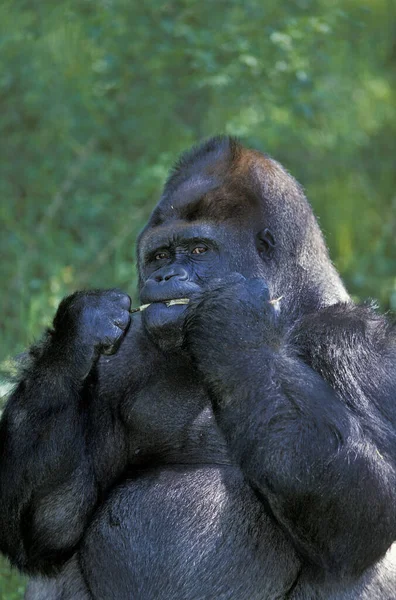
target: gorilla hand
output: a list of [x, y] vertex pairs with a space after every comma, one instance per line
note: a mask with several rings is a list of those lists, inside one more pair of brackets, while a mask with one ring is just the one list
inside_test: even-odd
[[230, 368], [234, 373], [243, 359], [266, 346], [275, 344], [278, 337], [276, 334], [277, 308], [271, 301], [268, 287], [262, 279], [247, 279], [236, 273], [227, 278], [213, 281], [209, 289], [193, 298], [187, 308], [187, 316], [184, 327], [185, 335], [184, 347], [190, 352], [199, 369], [216, 377], [216, 372], [224, 381], [224, 374]]
[[95, 290], [87, 292], [76, 292], [62, 301], [54, 318], [52, 337], [52, 344], [72, 369], [75, 376], [79, 379], [83, 379], [90, 371], [94, 363], [100, 354], [113, 354], [117, 350], [130, 322], [130, 316], [129, 311], [131, 303], [129, 296], [117, 290]]

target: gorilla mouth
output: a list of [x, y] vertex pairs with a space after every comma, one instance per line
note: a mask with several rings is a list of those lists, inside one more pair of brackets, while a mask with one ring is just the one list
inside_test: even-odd
[[176, 305], [185, 305], [189, 303], [189, 299], [187, 298], [177, 298], [175, 299], [159, 301], [151, 302], [153, 303], [144, 304], [136, 308], [129, 310], [130, 314], [131, 314], [143, 311], [153, 304], [164, 304], [168, 307]]

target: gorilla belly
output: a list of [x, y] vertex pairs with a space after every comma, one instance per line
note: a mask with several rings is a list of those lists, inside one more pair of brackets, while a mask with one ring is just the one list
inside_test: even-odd
[[201, 465], [197, 466], [170, 466], [142, 472], [114, 490], [88, 530], [80, 555], [80, 561], [86, 581], [95, 600], [125, 599], [194, 600], [202, 599], [265, 600], [283, 599], [297, 577], [300, 565], [291, 546], [275, 523], [266, 515], [262, 506], [235, 467]]

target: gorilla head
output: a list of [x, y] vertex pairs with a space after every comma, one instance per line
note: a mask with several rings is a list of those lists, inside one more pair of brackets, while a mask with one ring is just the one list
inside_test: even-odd
[[154, 303], [145, 314], [146, 327], [158, 338], [161, 334], [174, 335], [182, 321], [186, 306], [167, 307], [160, 301], [191, 296], [204, 289], [215, 279], [223, 279], [235, 272], [246, 278], [257, 277], [264, 279], [273, 298], [282, 296], [282, 315], [286, 318], [349, 299], [338, 275], [332, 265], [319, 227], [301, 188], [279, 163], [258, 151], [245, 149], [234, 138], [216, 137], [183, 155], [166, 183], [163, 194], [139, 240], [138, 257], [141, 302]]

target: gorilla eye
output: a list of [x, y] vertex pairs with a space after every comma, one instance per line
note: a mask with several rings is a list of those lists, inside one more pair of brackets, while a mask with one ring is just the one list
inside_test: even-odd
[[207, 250], [208, 249], [204, 246], [197, 246], [192, 250], [192, 254], [202, 254], [206, 252]]
[[156, 259], [154, 260], [161, 260], [165, 259], [169, 257], [169, 253], [167, 252], [162, 251], [155, 254], [154, 258]]

